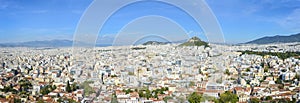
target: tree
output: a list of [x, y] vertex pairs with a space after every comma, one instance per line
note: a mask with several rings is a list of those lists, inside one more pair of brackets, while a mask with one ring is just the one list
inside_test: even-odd
[[73, 83], [71, 86], [71, 90], [74, 91], [76, 91], [78, 88], [77, 83]]
[[162, 88], [163, 89], [158, 89], [158, 90], [160, 94], [164, 94], [164, 89]]
[[257, 98], [251, 98], [250, 101], [250, 103], [259, 103], [261, 101]]
[[299, 82], [300, 79], [300, 74], [298, 73], [296, 73], [295, 79], [298, 79]]
[[145, 97], [145, 96], [142, 90], [138, 90], [140, 91], [138, 93], [140, 97]]
[[72, 91], [69, 81], [67, 81], [66, 90], [68, 92], [72, 92]]
[[134, 89], [135, 92], [138, 92], [138, 89]]
[[134, 92], [130, 89], [125, 90], [124, 88], [123, 92], [125, 92], [127, 94], [132, 93], [130, 92]]
[[250, 72], [251, 71], [249, 67], [248, 69], [247, 67], [246, 72]]
[[158, 98], [158, 96], [156, 92], [153, 97], [156, 98]]
[[40, 93], [44, 95], [49, 93], [55, 89], [57, 89], [53, 87], [55, 86], [48, 85], [44, 87], [40, 90]]
[[18, 99], [14, 98], [14, 103], [22, 103], [21, 99]]
[[170, 89], [167, 87], [165, 87], [165, 91], [168, 91]]
[[42, 100], [38, 100], [38, 102], [36, 103], [46, 103]]
[[202, 70], [199, 68], [199, 72], [198, 70], [199, 74], [203, 74]]
[[229, 69], [226, 69], [225, 72], [225, 74], [230, 75]]
[[271, 96], [267, 96], [265, 99], [265, 100], [269, 101], [267, 100], [272, 100], [272, 97]]
[[192, 93], [192, 94], [188, 96], [188, 101], [191, 103], [200, 103], [202, 98], [202, 95], [200, 95], [195, 92]]
[[268, 72], [269, 70], [269, 69], [265, 67], [264, 70], [264, 72]]
[[26, 91], [31, 88], [32, 88], [32, 85], [29, 80], [23, 79], [21, 80], [20, 80], [18, 84], [21, 86], [22, 91]]
[[152, 95], [149, 89], [147, 89], [146, 92], [145, 97], [148, 99], [152, 97]]
[[56, 85], [53, 85], [52, 88], [52, 90], [55, 90], [57, 88]]
[[238, 96], [237, 95], [230, 92], [231, 91], [226, 91], [226, 92], [221, 94], [220, 97], [220, 102], [225, 103], [227, 103], [231, 102], [232, 103], [236, 103], [238, 100]]
[[212, 101], [215, 103], [220, 103], [220, 100], [216, 98], [215, 97]]

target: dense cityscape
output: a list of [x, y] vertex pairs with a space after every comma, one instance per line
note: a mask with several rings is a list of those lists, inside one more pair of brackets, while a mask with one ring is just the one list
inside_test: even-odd
[[0, 103], [300, 103], [300, 0], [0, 0]]
[[[255, 45], [229, 45], [211, 44], [207, 47], [203, 46], [181, 46], [177, 44], [153, 45], [121, 46], [115, 47], [96, 47], [93, 49], [81, 49], [82, 51], [96, 58], [92, 59], [85, 54], [80, 60], [72, 55], [72, 48], [28, 48], [22, 47], [8, 48], [1, 48], [1, 70], [0, 103], [21, 102], [36, 102], [40, 103], [47, 102], [58, 102], [105, 103], [109, 102], [116, 103], [179, 103], [189, 102], [191, 103], [208, 102], [254, 103], [263, 102], [288, 102], [295, 103], [300, 100], [300, 70], [299, 49], [300, 45], [296, 43], [283, 43], [281, 44]], [[288, 54], [282, 59], [280, 55], [288, 52], [294, 52]]]

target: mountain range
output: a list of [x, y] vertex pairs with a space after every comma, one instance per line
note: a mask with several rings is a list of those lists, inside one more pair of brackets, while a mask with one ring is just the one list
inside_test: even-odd
[[[46, 40], [42, 41], [31, 41], [27, 42], [11, 43], [0, 43], [0, 47], [70, 47], [73, 45], [73, 41], [71, 40]], [[244, 43], [241, 44], [262, 44], [281, 43], [285, 43], [300, 42], [300, 33], [297, 34], [295, 34], [287, 36], [278, 36], [280, 35], [274, 36], [270, 36], [264, 37], [254, 40]], [[174, 42], [172, 43], [183, 43], [178, 46], [201, 46], [203, 45], [207, 47], [208, 45], [209, 44], [205, 42], [200, 40], [198, 37], [192, 37], [191, 39]], [[157, 45], [170, 44], [170, 42], [163, 42], [153, 41], [149, 41], [145, 43], [142, 44], [145, 45]], [[113, 44], [96, 44], [97, 47], [110, 46]], [[185, 41], [187, 42], [184, 42]]]
[[270, 36], [264, 37], [251, 41], [244, 43], [245, 44], [263, 44], [278, 43], [289, 43], [296, 42], [300, 42], [300, 33], [296, 34], [295, 34], [287, 36], [278, 36], [280, 35], [274, 36]]

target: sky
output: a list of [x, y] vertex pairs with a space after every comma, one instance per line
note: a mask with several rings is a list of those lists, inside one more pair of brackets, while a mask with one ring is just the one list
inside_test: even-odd
[[[19, 42], [41, 40], [64, 39], [73, 40], [73, 35], [80, 20], [85, 11], [93, 1], [91, 0], [0, 0], [0, 43], [15, 42]], [[298, 33], [300, 32], [300, 0], [206, 0], [206, 2], [216, 17], [223, 32], [225, 41], [227, 43], [241, 43], [267, 36], [284, 35], [288, 35]], [[202, 40], [207, 40], [201, 27], [185, 12], [172, 5], [167, 5], [163, 3], [153, 2], [146, 1], [125, 7], [114, 13], [107, 21], [99, 33], [98, 40], [102, 43], [112, 42], [117, 34], [121, 32], [128, 25], [137, 18], [149, 15], [158, 15], [162, 17], [168, 18], [174, 23], [185, 29], [186, 33], [191, 36], [199, 36]], [[171, 26], [164, 25], [163, 27], [166, 28], [166, 32], [176, 28]], [[182, 34], [176, 34], [179, 40]], [[153, 27], [145, 25], [144, 29]], [[140, 23], [149, 24], [145, 20]], [[149, 29], [148, 32], [153, 31], [153, 29]], [[94, 13], [101, 13], [101, 9], [100, 11]], [[125, 36], [120, 38], [127, 38]], [[133, 29], [129, 31], [135, 31]]]

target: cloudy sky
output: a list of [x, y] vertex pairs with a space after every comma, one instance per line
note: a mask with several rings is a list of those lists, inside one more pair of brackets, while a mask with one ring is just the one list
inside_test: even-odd
[[[93, 1], [91, 0], [0, 0], [0, 43], [11, 42], [17, 42], [37, 40], [66, 39], [73, 40], [73, 35], [76, 30], [77, 25], [85, 11]], [[288, 35], [300, 32], [300, 0], [220, 0], [206, 0], [208, 5], [215, 15], [223, 31], [225, 40], [228, 43], [240, 43], [266, 36], [281, 35]], [[171, 5], [166, 5], [162, 3], [148, 1], [148, 2], [141, 3], [134, 5], [127, 6], [112, 15], [103, 27], [98, 39], [105, 43], [111, 41], [116, 34], [130, 22], [136, 18], [141, 16], [154, 15], [159, 15], [170, 19], [178, 24], [185, 29], [190, 36], [198, 35], [202, 39], [207, 40], [202, 30], [190, 16], [178, 8]], [[174, 28], [165, 27], [169, 30]], [[101, 13], [101, 9], [100, 11], [95, 13]], [[147, 23], [146, 21], [142, 23]]]

